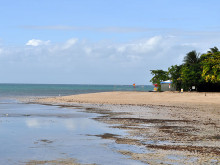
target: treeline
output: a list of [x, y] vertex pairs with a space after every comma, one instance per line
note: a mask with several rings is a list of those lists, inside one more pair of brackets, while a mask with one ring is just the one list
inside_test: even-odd
[[210, 50], [205, 53], [201, 55], [194, 50], [186, 54], [184, 58], [183, 63], [180, 65], [174, 65], [168, 68], [168, 71], [158, 70], [151, 70], [151, 75], [152, 73], [153, 77], [150, 81], [155, 84], [155, 83], [158, 84], [159, 90], [160, 92], [160, 83], [161, 81], [172, 80], [172, 85], [174, 85], [178, 91], [179, 90], [184, 89], [185, 91], [192, 90], [192, 86], [196, 87], [195, 91], [220, 91], [220, 52], [218, 48], [214, 47], [215, 48], [210, 48]]

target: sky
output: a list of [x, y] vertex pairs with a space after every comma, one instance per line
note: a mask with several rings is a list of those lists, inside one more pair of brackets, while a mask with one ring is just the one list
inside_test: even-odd
[[60, 84], [115, 84], [127, 85], [135, 83], [138, 85], [149, 85], [152, 77], [150, 70], [159, 69], [167, 70], [172, 65], [181, 64], [185, 55], [190, 51], [195, 50], [200, 53], [204, 53], [210, 48], [215, 46], [220, 47], [220, 12], [219, 8], [220, 4], [220, 0], [183, 0], [181, 1], [173, 0], [105, 0], [21, 0], [17, 1], [11, 0], [4, 1], [0, 0], [0, 83], [37, 83]]

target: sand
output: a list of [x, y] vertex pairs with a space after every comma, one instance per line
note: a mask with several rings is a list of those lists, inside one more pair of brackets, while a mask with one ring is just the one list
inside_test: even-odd
[[32, 160], [28, 162], [24, 163], [27, 165], [46, 165], [44, 164], [51, 165], [82, 165], [78, 163], [76, 163], [74, 159], [59, 159], [57, 160], [46, 160], [42, 161], [36, 160]]
[[47, 102], [72, 102], [85, 103], [106, 104], [117, 104], [138, 105], [156, 105], [177, 106], [210, 106], [218, 108], [220, 108], [220, 93], [200, 93], [194, 92], [196, 93], [190, 92], [181, 93], [177, 92], [160, 92], [162, 93], [156, 92], [104, 92], [100, 93], [84, 94], [76, 95], [59, 97], [51, 98], [47, 98], [40, 101]]
[[86, 112], [93, 113], [98, 113], [103, 115], [95, 119], [96, 120], [109, 124], [110, 127], [127, 130], [128, 135], [122, 137], [115, 135], [105, 134], [96, 136], [106, 139], [111, 139], [120, 144], [126, 144], [139, 146], [145, 148], [148, 152], [141, 153], [125, 150], [118, 151], [119, 153], [130, 156], [133, 159], [138, 160], [150, 164], [207, 164], [220, 164], [220, 93], [207, 93], [187, 92], [183, 93], [173, 92], [164, 92], [160, 93], [154, 92], [104, 92], [102, 93], [84, 94], [78, 95], [58, 97], [38, 99], [34, 101], [35, 103], [48, 104], [53, 104], [65, 106], [83, 106]]

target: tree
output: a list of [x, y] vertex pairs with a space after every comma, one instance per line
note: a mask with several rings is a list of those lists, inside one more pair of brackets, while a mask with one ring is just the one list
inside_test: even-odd
[[191, 89], [192, 86], [194, 86], [198, 87], [199, 85], [202, 81], [201, 75], [202, 71], [201, 66], [198, 62], [198, 64], [190, 65], [183, 65], [183, 67], [181, 69], [181, 83], [182, 87], [184, 90], [188, 90]]
[[197, 86], [198, 87], [201, 81], [201, 73], [202, 69], [201, 69], [199, 53], [198, 53], [194, 50], [186, 54], [183, 61], [184, 63], [182, 67], [181, 68], [181, 75], [180, 79], [181, 81], [181, 85], [184, 90], [188, 90], [189, 89], [193, 86]]
[[194, 50], [186, 54], [186, 56], [185, 56], [183, 61], [185, 65], [186, 64], [188, 65], [197, 64], [199, 61], [199, 54]]
[[183, 63], [182, 65], [175, 65], [168, 68], [168, 72], [161, 70], [152, 70], [151, 73], [154, 77], [150, 81], [158, 84], [160, 91], [160, 82], [166, 80], [171, 79], [177, 90], [180, 90], [182, 87], [185, 91], [186, 90], [190, 89], [192, 86], [196, 86], [197, 91], [219, 91], [220, 93], [220, 52], [218, 48], [217, 47], [213, 47], [205, 54], [200, 55], [194, 50], [186, 54], [184, 58]]
[[154, 84], [157, 84], [158, 86], [158, 91], [161, 91], [161, 87], [160, 83], [161, 81], [165, 81], [169, 79], [168, 74], [168, 72], [167, 71], [159, 70], [151, 70], [151, 75], [152, 73], [153, 77], [150, 81], [151, 82]]
[[212, 52], [205, 54], [204, 53], [201, 57], [202, 61], [201, 64], [202, 62], [202, 78], [207, 82], [216, 83], [220, 83], [220, 52], [218, 51], [214, 52]]
[[179, 65], [179, 66], [177, 65], [176, 65], [169, 67], [168, 70], [169, 79], [172, 80], [173, 83], [171, 84], [175, 86], [177, 90], [180, 90], [181, 88], [181, 70], [183, 65]]
[[212, 54], [219, 52], [219, 49], [216, 47], [212, 47], [214, 48], [210, 48], [210, 51], [207, 51], [207, 54], [211, 53]]

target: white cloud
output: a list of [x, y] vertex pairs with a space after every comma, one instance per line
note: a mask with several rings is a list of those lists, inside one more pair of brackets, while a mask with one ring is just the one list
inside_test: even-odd
[[3, 52], [3, 49], [0, 48], [0, 54], [4, 53]]
[[144, 53], [148, 52], [148, 51], [156, 49], [156, 47], [157, 47], [161, 46], [159, 44], [163, 42], [164, 42], [164, 40], [162, 41], [163, 38], [160, 36], [155, 36], [147, 40], [139, 42], [140, 43], [133, 44], [133, 45], [132, 49], [137, 52]]
[[195, 43], [184, 43], [180, 45], [184, 46], [197, 46], [199, 44]]
[[66, 42], [63, 46], [63, 49], [67, 49], [70, 48], [77, 43], [78, 39], [77, 38], [73, 38], [71, 39], [70, 39], [67, 41]]
[[117, 46], [117, 49], [118, 53], [123, 53], [128, 52], [126, 53], [132, 52], [136, 54], [144, 53], [148, 53], [148, 52], [153, 50], [157, 48], [155, 47], [160, 47], [160, 44], [164, 43], [164, 41], [165, 41], [163, 37], [159, 36], [154, 36], [154, 37], [147, 39], [137, 40], [139, 41], [129, 43], [127, 44], [123, 44], [119, 46]]
[[88, 47], [85, 47], [84, 50], [86, 53], [87, 55], [88, 53], [88, 55], [92, 53], [92, 48]]
[[[196, 50], [202, 53], [203, 48], [207, 49], [217, 45], [211, 45], [209, 41], [211, 38], [196, 39], [176, 37], [172, 37], [168, 36], [155, 36], [138, 40], [118, 43], [103, 41], [105, 42], [91, 42], [72, 38], [62, 43], [52, 44], [44, 44], [44, 46], [36, 46], [46, 42], [44, 41], [30, 40], [28, 45], [34, 45], [31, 49], [27, 47], [19, 47], [11, 49], [10, 47], [2, 46], [0, 47], [1, 53], [0, 59], [2, 68], [0, 71], [2, 81], [22, 83], [26, 82], [35, 83], [61, 83], [112, 84], [130, 84], [134, 81], [138, 84], [148, 84], [151, 77], [149, 70], [156, 69], [167, 69], [169, 66], [182, 63], [183, 58], [185, 54], [192, 50]], [[219, 41], [215, 43], [220, 43], [220, 38]], [[32, 125], [37, 124], [33, 122]], [[7, 73], [3, 70], [7, 70]]]
[[51, 42], [48, 40], [49, 41], [44, 41], [36, 39], [33, 39], [29, 40], [26, 44], [26, 45], [31, 46], [38, 46], [43, 45], [47, 45]]

